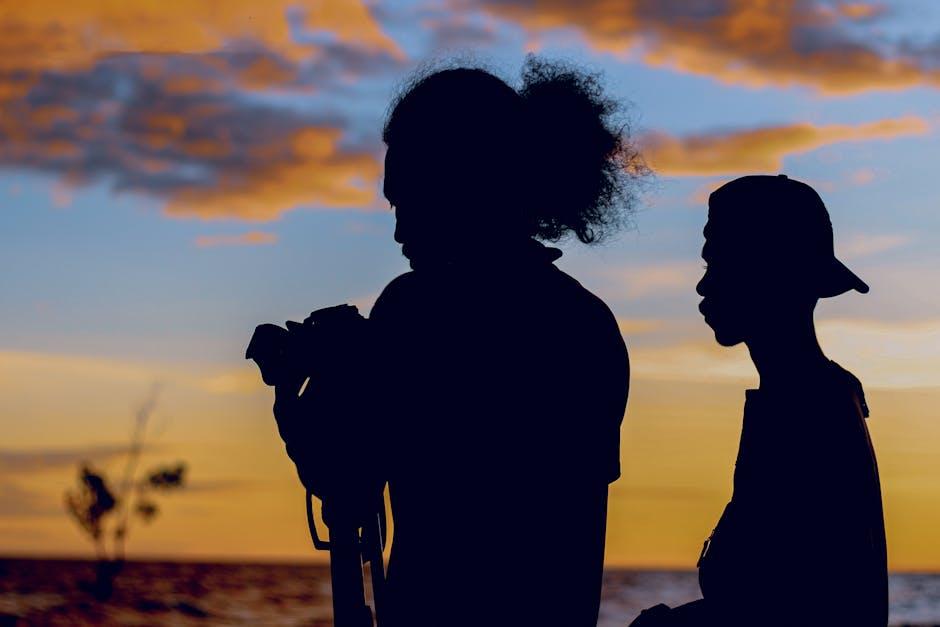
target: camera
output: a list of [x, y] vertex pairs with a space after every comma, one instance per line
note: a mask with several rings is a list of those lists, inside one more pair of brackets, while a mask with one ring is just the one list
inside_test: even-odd
[[[383, 554], [387, 533], [383, 475], [375, 471], [377, 437], [369, 437], [361, 420], [334, 419], [343, 415], [359, 381], [356, 376], [363, 366], [371, 366], [369, 326], [355, 306], [345, 304], [313, 311], [302, 323], [287, 321], [284, 327], [264, 323], [256, 328], [247, 348], [246, 358], [256, 361], [265, 384], [278, 387], [276, 397], [286, 390], [282, 404], [276, 399], [275, 413], [290, 456], [295, 462], [306, 489], [305, 504], [308, 529], [315, 548], [330, 551], [335, 625], [373, 626], [372, 612], [365, 602], [363, 565], [369, 562], [376, 613], [384, 597], [384, 567]], [[319, 537], [314, 514], [313, 495], [323, 500], [322, 517], [329, 530], [329, 540]], [[316, 394], [304, 395], [309, 380], [319, 389]], [[328, 409], [321, 417], [313, 408]]]
[[270, 386], [302, 386], [306, 380], [322, 377], [331, 369], [341, 369], [361, 352], [357, 349], [366, 339], [366, 320], [353, 305], [343, 304], [314, 311], [302, 323], [287, 321], [285, 327], [269, 324], [259, 325], [255, 330], [246, 351], [246, 358], [254, 360], [259, 367], [264, 383]]
[[371, 513], [371, 499], [380, 487], [372, 473], [376, 462], [376, 438], [374, 433], [373, 412], [362, 407], [362, 387], [371, 362], [368, 331], [372, 328], [353, 305], [341, 305], [315, 311], [301, 323], [290, 321], [283, 327], [267, 323], [257, 327], [246, 351], [246, 357], [258, 363], [265, 384], [276, 387], [274, 413], [280, 435], [305, 487], [325, 502], [324, 513], [340, 511], [348, 516], [361, 518], [367, 510]]

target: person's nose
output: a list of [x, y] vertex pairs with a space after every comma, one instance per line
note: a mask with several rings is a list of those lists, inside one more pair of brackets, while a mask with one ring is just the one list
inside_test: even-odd
[[395, 212], [395, 220], [394, 239], [398, 244], [403, 244], [405, 239], [407, 230], [404, 224], [405, 221], [402, 218], [402, 213], [397, 206], [393, 208]]
[[704, 297], [706, 296], [706, 290], [708, 274], [707, 269], [706, 271], [696, 286], [696, 291], [699, 296]]

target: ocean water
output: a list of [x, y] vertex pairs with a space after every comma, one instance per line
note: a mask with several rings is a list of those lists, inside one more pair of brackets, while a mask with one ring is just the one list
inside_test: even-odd
[[[114, 595], [108, 603], [99, 603], [83, 590], [83, 584], [93, 579], [94, 564], [84, 561], [0, 559], [0, 627], [27, 625], [251, 625], [328, 627], [331, 623], [329, 570], [321, 565], [211, 564], [164, 562], [129, 562], [117, 580]], [[643, 608], [662, 602], [673, 605], [698, 598], [696, 573], [687, 571], [607, 571], [599, 627], [625, 627]], [[891, 625], [940, 626], [940, 574], [894, 574], [890, 579]]]
[[[673, 606], [700, 598], [697, 575], [696, 571], [608, 571], [605, 575], [605, 583], [599, 627], [624, 627], [643, 609], [660, 602]], [[940, 627], [940, 574], [905, 574], [895, 573], [889, 577], [890, 625], [897, 626]]]

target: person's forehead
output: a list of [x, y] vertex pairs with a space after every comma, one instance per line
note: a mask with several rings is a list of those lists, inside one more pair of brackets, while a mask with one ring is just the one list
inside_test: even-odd
[[703, 232], [705, 242], [704, 249], [708, 251], [712, 254], [722, 251], [739, 248], [742, 241], [749, 239], [746, 233], [742, 232], [739, 224], [737, 225], [728, 220], [718, 219], [710, 216], [705, 225]]
[[776, 248], [773, 242], [763, 241], [754, 232], [750, 232], [740, 223], [710, 217], [702, 231], [705, 239], [702, 250], [702, 260], [714, 262], [719, 259], [726, 260], [754, 260], [761, 259], [772, 250]]

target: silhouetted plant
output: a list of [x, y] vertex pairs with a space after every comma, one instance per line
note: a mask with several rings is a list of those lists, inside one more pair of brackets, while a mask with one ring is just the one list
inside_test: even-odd
[[[67, 511], [94, 544], [97, 559], [96, 580], [91, 592], [102, 601], [110, 597], [115, 578], [122, 568], [125, 558], [125, 546], [132, 521], [136, 518], [149, 525], [161, 511], [154, 497], [157, 492], [163, 493], [184, 488], [187, 468], [183, 462], [158, 466], [138, 477], [137, 470], [140, 456], [143, 450], [146, 427], [155, 407], [158, 388], [155, 387], [148, 399], [137, 412], [131, 443], [127, 454], [123, 477], [118, 490], [113, 489], [104, 473], [95, 469], [89, 462], [83, 462], [79, 468], [78, 485], [76, 489], [66, 491], [64, 500]], [[111, 538], [110, 552], [106, 541]]]
[[115, 509], [117, 501], [104, 476], [92, 470], [89, 464], [85, 463], [80, 467], [79, 476], [79, 486], [77, 490], [65, 492], [65, 501], [67, 510], [94, 542], [97, 556], [99, 560], [107, 558], [103, 540], [103, 518]]

